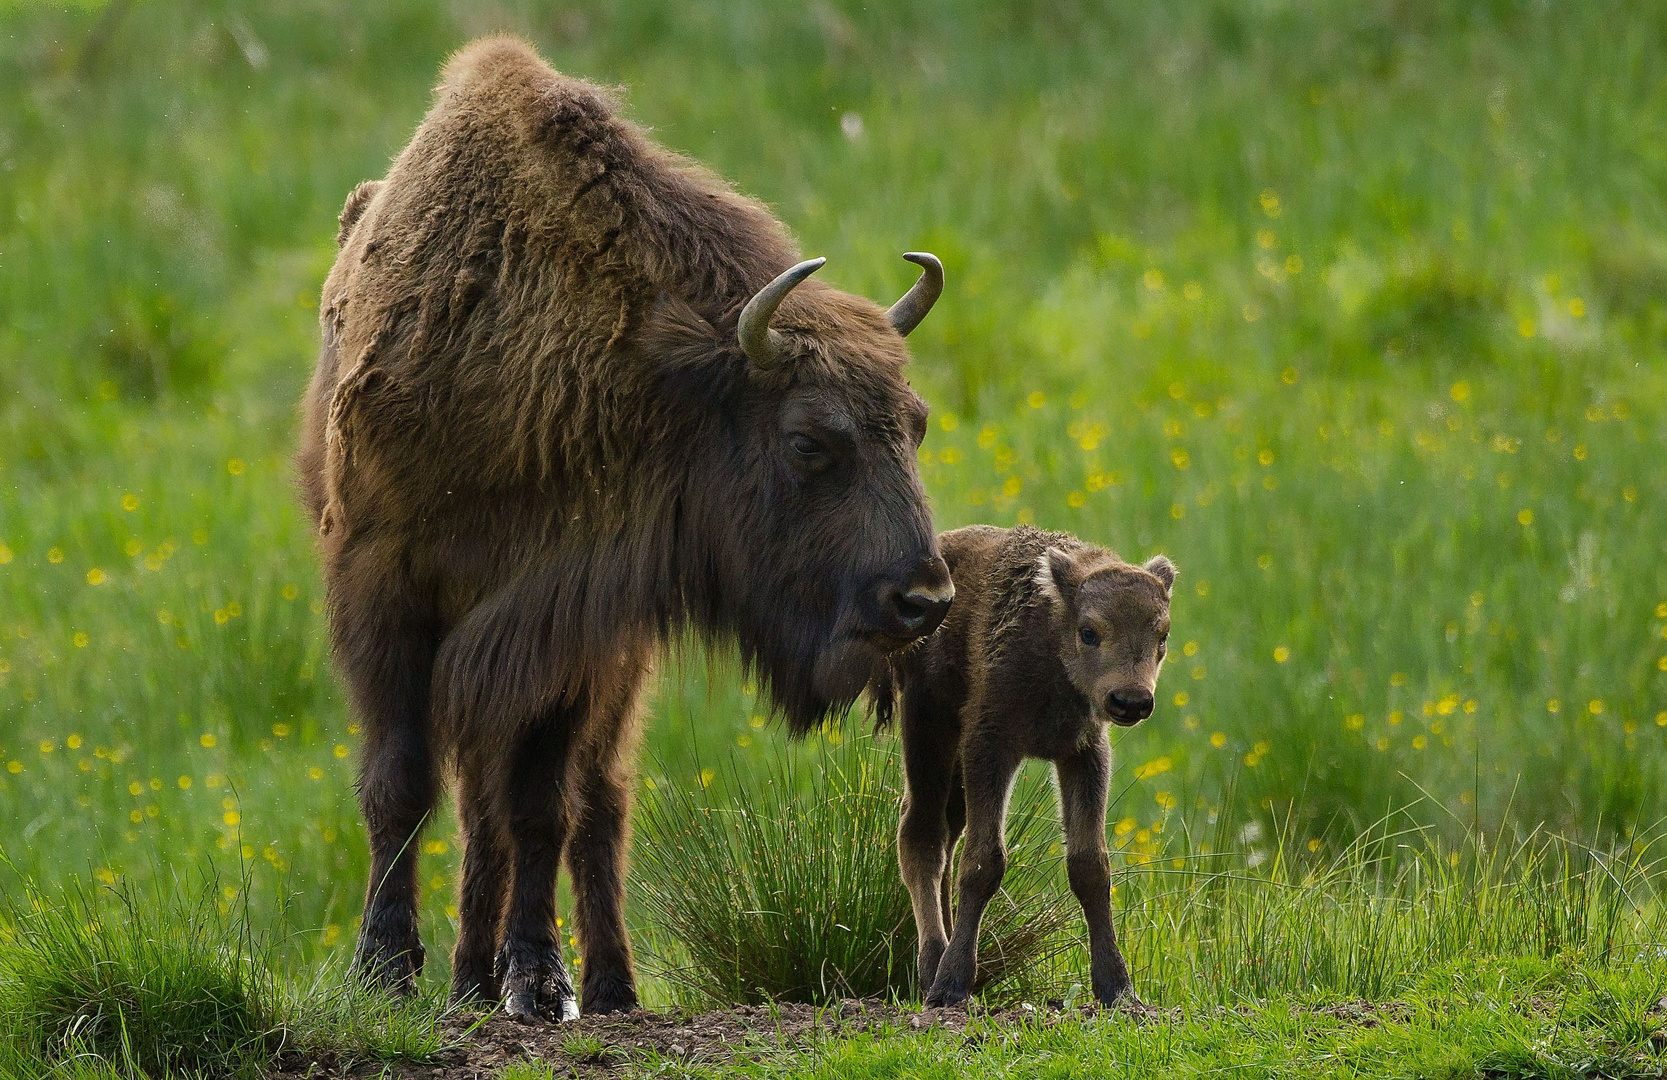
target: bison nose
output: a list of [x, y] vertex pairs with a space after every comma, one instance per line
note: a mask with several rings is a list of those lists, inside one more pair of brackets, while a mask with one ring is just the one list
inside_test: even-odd
[[1150, 716], [1154, 706], [1154, 699], [1151, 693], [1141, 690], [1114, 690], [1107, 697], [1105, 706], [1107, 714], [1118, 722], [1132, 725]]
[[954, 588], [949, 576], [947, 566], [941, 558], [934, 557], [911, 574], [906, 581], [885, 586], [880, 603], [883, 632], [892, 637], [911, 640], [932, 634], [942, 622], [954, 599]]

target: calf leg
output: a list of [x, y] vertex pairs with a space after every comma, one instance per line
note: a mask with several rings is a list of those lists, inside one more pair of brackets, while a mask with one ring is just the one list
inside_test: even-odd
[[910, 896], [917, 931], [919, 984], [923, 993], [931, 987], [947, 943], [947, 911], [940, 890], [949, 862], [949, 852], [953, 843], [946, 817], [957, 749], [955, 728], [945, 724], [922, 692], [906, 690], [901, 728], [905, 785], [897, 839], [900, 873]]
[[577, 717], [570, 711], [559, 709], [534, 721], [512, 747], [503, 767], [507, 780], [505, 795], [512, 878], [509, 902], [504, 918], [504, 940], [495, 965], [507, 1015], [526, 1021], [538, 1019], [558, 1021], [576, 1018], [578, 1010], [572, 984], [564, 964], [555, 922], [556, 881], [569, 826], [567, 762]]
[[508, 888], [509, 858], [490, 798], [481, 789], [479, 771], [470, 765], [460, 769], [458, 803], [465, 844], [459, 907], [459, 936], [453, 953], [452, 1002], [458, 1005], [472, 1000], [489, 1003], [498, 1002], [501, 992], [494, 966]]
[[396, 993], [411, 993], [425, 960], [417, 924], [418, 852], [421, 831], [435, 804], [438, 791], [430, 737], [429, 690], [439, 634], [437, 624], [412, 598], [382, 584], [375, 589], [348, 585], [349, 574], [332, 574], [333, 634], [336, 658], [365, 731], [358, 785], [359, 800], [367, 828], [371, 861], [364, 912], [353, 965], [355, 973]]
[[1109, 856], [1104, 832], [1111, 762], [1110, 749], [1103, 734], [1095, 743], [1056, 763], [1070, 884], [1084, 911], [1089, 934], [1092, 985], [1097, 1001], [1107, 1006], [1131, 991], [1132, 983], [1116, 939], [1111, 916]]
[[593, 737], [570, 772], [576, 793], [576, 815], [566, 854], [575, 896], [577, 930], [583, 957], [582, 1004], [585, 1015], [634, 1010], [638, 1005], [631, 949], [624, 919], [625, 882], [631, 802], [631, 781], [638, 725], [637, 704], [646, 664], [642, 664], [617, 706], [598, 718]]
[[998, 747], [974, 744], [967, 747], [963, 757], [967, 819], [967, 835], [959, 861], [958, 897], [953, 933], [925, 1002], [929, 1006], [955, 1005], [969, 997], [975, 980], [978, 933], [984, 911], [1000, 885], [1006, 866], [1004, 824], [1011, 787], [1020, 760]]

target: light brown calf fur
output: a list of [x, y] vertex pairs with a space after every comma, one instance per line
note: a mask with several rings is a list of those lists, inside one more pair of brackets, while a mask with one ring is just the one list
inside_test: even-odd
[[[881, 665], [870, 690], [882, 725], [899, 709], [906, 787], [898, 836], [899, 867], [911, 895], [918, 934], [920, 983], [928, 1005], [956, 1004], [973, 992], [979, 923], [1006, 870], [1004, 824], [1012, 781], [1024, 758], [1048, 759], [1056, 768], [1071, 887], [1082, 905], [1089, 930], [1092, 986], [1098, 1001], [1108, 1005], [1132, 988], [1112, 927], [1105, 822], [1111, 766], [1108, 724], [1131, 726], [1151, 714], [1169, 626], [1169, 597], [1177, 571], [1162, 555], [1139, 567], [1069, 536], [1025, 527], [970, 526], [939, 537], [957, 592], [951, 611], [936, 633]], [[964, 825], [967, 837], [959, 858], [959, 894], [951, 918], [950, 856]]]
[[[573, 883], [586, 1012], [632, 1008], [637, 1000], [622, 908], [630, 790], [640, 699], [656, 650], [685, 627], [729, 647], [760, 676], [792, 731], [803, 732], [856, 698], [878, 658], [935, 628], [952, 595], [915, 465], [928, 410], [904, 379], [904, 338], [937, 294], [919, 285], [889, 310], [811, 279], [777, 220], [703, 169], [654, 145], [594, 86], [556, 74], [522, 42], [499, 38], [474, 43], [450, 61], [430, 112], [384, 178], [355, 189], [341, 215], [341, 249], [322, 291], [320, 363], [306, 397], [300, 467], [307, 505], [321, 532], [334, 656], [365, 730], [359, 791], [373, 858], [356, 969], [396, 989], [410, 989], [423, 962], [416, 921], [417, 851], [447, 763], [454, 774], [465, 845], [453, 987], [456, 999], [503, 997], [512, 1016], [564, 1018], [577, 1004], [555, 935], [556, 871], [564, 858]], [[928, 279], [942, 280], [936, 259], [916, 255]]]

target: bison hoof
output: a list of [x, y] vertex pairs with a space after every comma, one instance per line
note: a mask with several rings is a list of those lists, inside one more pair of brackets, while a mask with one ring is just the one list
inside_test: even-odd
[[414, 925], [404, 930], [378, 933], [375, 923], [368, 922], [358, 941], [352, 969], [360, 979], [395, 995], [404, 996], [413, 993], [424, 962], [424, 950], [416, 934]]
[[512, 1018], [525, 1023], [545, 1022], [556, 1023], [577, 1019], [579, 1013], [577, 999], [558, 948], [553, 945], [535, 946], [506, 943], [499, 955], [498, 968], [505, 1013]]
[[491, 1007], [501, 998], [497, 978], [489, 973], [485, 975], [472, 975], [458, 968], [454, 973], [449, 1001], [451, 1006], [456, 1008]]
[[639, 1000], [633, 984], [628, 976], [610, 975], [592, 979], [587, 969], [583, 999], [583, 1013], [588, 1016], [633, 1011], [639, 1007]]

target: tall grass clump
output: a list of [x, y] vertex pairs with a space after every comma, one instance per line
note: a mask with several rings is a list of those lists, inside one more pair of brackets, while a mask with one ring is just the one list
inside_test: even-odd
[[275, 1048], [279, 1026], [279, 987], [263, 960], [268, 942], [252, 935], [245, 920], [234, 917], [212, 880], [196, 891], [140, 890], [121, 880], [97, 893], [72, 884], [56, 897], [26, 886], [0, 909], [0, 1042], [7, 1044], [11, 1069], [21, 1076], [70, 1064], [110, 1063], [126, 1075], [185, 1073], [219, 1076], [253, 1074]]
[[[858, 736], [827, 749], [788, 749], [763, 769], [742, 769], [732, 761], [728, 796], [712, 794], [710, 768], [695, 787], [656, 786], [646, 796], [633, 856], [637, 903], [654, 928], [648, 940], [659, 974], [690, 1004], [825, 1000], [848, 997], [915, 995], [915, 934], [909, 898], [899, 878], [894, 841], [900, 780], [892, 746]], [[1033, 993], [1052, 977], [1078, 911], [1058, 872], [1057, 827], [1045, 787], [1031, 784], [1016, 797], [1009, 827], [1014, 867], [985, 919], [978, 974], [985, 994]]]
[[285, 972], [280, 939], [283, 924], [252, 930], [248, 881], [229, 886], [210, 873], [191, 884], [159, 875], [143, 883], [122, 877], [100, 887], [72, 881], [52, 895], [25, 881], [0, 906], [0, 1076], [11, 1078], [261, 1076], [284, 1050], [318, 1056], [342, 1066], [429, 1061], [449, 1043], [439, 1023], [444, 1013], [443, 988], [398, 1001], [349, 979], [339, 963]]

